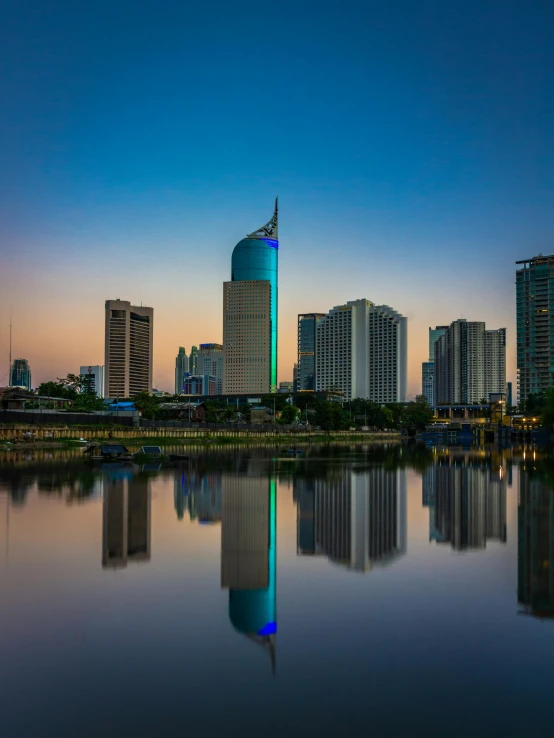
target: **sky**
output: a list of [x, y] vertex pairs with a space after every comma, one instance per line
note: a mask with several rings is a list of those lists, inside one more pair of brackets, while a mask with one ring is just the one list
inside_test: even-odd
[[549, 0], [389, 0], [381, 2], [228, 2], [194, 3], [117, 0], [87, 4], [64, 0], [4, 0], [0, 5], [0, 386], [7, 381], [10, 310], [13, 324], [13, 355], [30, 360], [34, 385], [104, 361], [104, 301], [118, 297], [154, 307], [154, 386], [172, 391], [177, 347], [222, 340], [222, 282], [230, 278], [231, 253], [238, 240], [270, 219], [276, 194], [280, 205], [279, 380], [292, 379], [298, 313], [326, 311], [349, 300], [364, 298], [393, 307], [409, 318], [409, 393], [421, 392], [421, 362], [426, 359], [428, 327], [461, 318], [486, 321], [489, 328], [507, 327], [508, 380], [515, 381], [515, 260], [554, 252], [554, 4]]

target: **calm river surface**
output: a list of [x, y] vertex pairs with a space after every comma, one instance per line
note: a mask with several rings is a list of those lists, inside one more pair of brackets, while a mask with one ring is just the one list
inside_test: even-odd
[[227, 735], [288, 738], [292, 736], [552, 735], [554, 720], [554, 464], [545, 453], [528, 448], [471, 450], [383, 446], [309, 448], [298, 459], [272, 448], [191, 451], [191, 460], [175, 468], [84, 464], [80, 451], [0, 451], [0, 736], [5, 737], [107, 738]]

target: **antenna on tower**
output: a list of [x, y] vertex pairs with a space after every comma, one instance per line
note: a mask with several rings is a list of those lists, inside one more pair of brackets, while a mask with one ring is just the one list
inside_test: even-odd
[[12, 312], [10, 308], [10, 320], [9, 343], [9, 357], [8, 380], [8, 386], [11, 386], [11, 380], [12, 358]]

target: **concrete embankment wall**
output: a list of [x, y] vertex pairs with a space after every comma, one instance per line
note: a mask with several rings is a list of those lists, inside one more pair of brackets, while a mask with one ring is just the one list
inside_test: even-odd
[[255, 440], [269, 439], [275, 436], [284, 436], [288, 435], [308, 441], [312, 439], [322, 439], [327, 436], [364, 439], [393, 440], [399, 438], [399, 434], [395, 432], [385, 432], [371, 433], [348, 431], [315, 431], [306, 432], [290, 431], [278, 427], [274, 430], [194, 428], [187, 429], [179, 428], [145, 428], [97, 429], [93, 427], [51, 427], [34, 425], [14, 427], [7, 427], [0, 425], [0, 439], [9, 440], [25, 437], [25, 434], [32, 434], [33, 441], [43, 441], [65, 439], [76, 439], [83, 438], [87, 440], [105, 439], [110, 431], [113, 439], [155, 438], [180, 439], [204, 439], [207, 435], [215, 441], [219, 438], [249, 438]]

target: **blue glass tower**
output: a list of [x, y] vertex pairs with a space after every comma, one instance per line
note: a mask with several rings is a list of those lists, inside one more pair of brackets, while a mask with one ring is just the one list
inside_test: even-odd
[[272, 392], [277, 392], [277, 358], [278, 336], [278, 251], [279, 247], [278, 236], [278, 201], [276, 198], [274, 214], [268, 223], [239, 242], [234, 249], [232, 256], [232, 281], [266, 280], [270, 282], [271, 289], [270, 306], [270, 354], [269, 363], [270, 371], [269, 384]]

